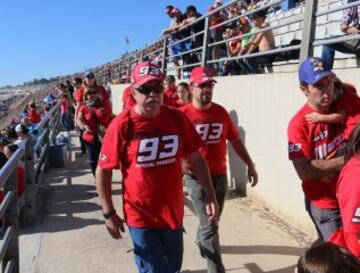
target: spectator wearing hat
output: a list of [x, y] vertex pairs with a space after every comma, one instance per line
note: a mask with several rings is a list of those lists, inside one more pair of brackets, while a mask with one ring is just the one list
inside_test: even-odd
[[83, 87], [76, 92], [76, 95], [75, 100], [78, 105], [78, 108], [84, 101], [84, 95], [85, 89], [92, 87], [99, 89], [99, 97], [105, 101], [105, 102], [109, 103], [110, 95], [107, 91], [102, 85], [98, 85], [95, 78], [95, 74], [90, 70], [86, 70], [84, 74], [84, 78]]
[[84, 103], [79, 108], [77, 116], [77, 123], [82, 132], [82, 137], [85, 143], [86, 149], [88, 154], [89, 162], [93, 175], [95, 175], [97, 164], [101, 147], [102, 133], [100, 130], [101, 126], [105, 131], [108, 126], [112, 117], [111, 109], [109, 104], [103, 99], [99, 89], [94, 86], [85, 88], [85, 91], [83, 99]]
[[[192, 103], [186, 105], [180, 109], [190, 120], [205, 144], [199, 151], [207, 161], [209, 166], [212, 184], [215, 190], [216, 198], [219, 205], [220, 216], [224, 206], [228, 183], [227, 178], [226, 154], [227, 150], [226, 145], [227, 141], [229, 141], [237, 154], [244, 162], [248, 168], [247, 172], [249, 181], [252, 187], [256, 185], [258, 181], [258, 175], [253, 162], [240, 137], [238, 130], [225, 109], [212, 101], [213, 91], [216, 80], [212, 78], [208, 70], [203, 67], [195, 67], [191, 73], [190, 80], [190, 88], [193, 98]], [[199, 176], [194, 173], [191, 164], [184, 163], [184, 181], [193, 204], [197, 215], [199, 219], [199, 224], [196, 241], [202, 255], [207, 261], [207, 273], [225, 273], [225, 269], [222, 261], [218, 230], [218, 221], [210, 221], [205, 208], [204, 190], [198, 182]]]
[[30, 137], [32, 141], [32, 144], [34, 144], [34, 140], [32, 139], [29, 134], [29, 130], [26, 126], [22, 124], [17, 124], [15, 128], [15, 131], [17, 135], [17, 139], [14, 143], [18, 145], [18, 147], [24, 150], [25, 150], [25, 145], [26, 141], [30, 139]]
[[[220, 26], [210, 30], [210, 34], [211, 42], [212, 43], [218, 42], [223, 40], [223, 32], [225, 31], [225, 27], [224, 26]], [[213, 27], [219, 24], [224, 22], [226, 19], [221, 13], [220, 11], [214, 13], [211, 17], [210, 22], [210, 26]], [[217, 45], [217, 46], [212, 47], [212, 59], [215, 60], [220, 58], [221, 54], [220, 50], [222, 50], [226, 52], [226, 48], [225, 45], [220, 45], [222, 46]], [[213, 6], [212, 6], [208, 9], [208, 13], [209, 13], [220, 7], [222, 5], [222, 1], [220, 0], [216, 0]]]
[[[173, 44], [171, 47], [171, 62], [172, 60], [174, 64], [177, 68], [179, 65], [179, 61], [184, 57], [178, 54], [180, 54], [186, 50], [184, 42], [177, 42], [184, 38], [183, 34], [178, 30], [183, 26], [183, 22], [185, 19], [185, 17], [178, 8], [173, 8], [170, 12], [171, 17], [174, 19], [173, 24], [167, 29], [163, 31], [164, 36], [165, 35], [169, 35], [171, 39], [170, 39]], [[177, 71], [177, 78], [180, 79], [181, 77], [181, 69], [178, 68], [176, 71]], [[187, 33], [189, 33], [189, 31], [187, 30], [183, 30]]]
[[325, 242], [340, 226], [340, 214], [336, 197], [336, 183], [338, 174], [344, 163], [344, 156], [336, 157], [336, 152], [342, 148], [343, 144], [343, 129], [335, 124], [321, 122], [311, 123], [307, 121], [306, 116], [314, 112], [325, 114], [332, 113], [331, 105], [334, 98], [334, 78], [335, 74], [328, 68], [322, 59], [318, 58], [306, 58], [300, 66], [299, 75], [300, 89], [307, 99], [306, 103], [295, 115], [288, 124], [288, 148], [289, 158], [292, 162], [297, 173], [302, 182], [302, 188], [304, 192], [306, 209], [315, 226], [320, 240]]
[[112, 199], [111, 182], [112, 170], [121, 168], [123, 176], [124, 196], [123, 207], [125, 222], [129, 228], [129, 232], [134, 245], [135, 262], [140, 273], [181, 272], [183, 249], [183, 229], [184, 201], [181, 176], [181, 158], [186, 155], [191, 159], [194, 171], [203, 185], [208, 198], [206, 206], [208, 210], [210, 222], [217, 220], [217, 205], [214, 191], [211, 185], [207, 163], [197, 150], [202, 146], [202, 141], [187, 118], [178, 110], [162, 105], [163, 95], [163, 75], [158, 66], [149, 62], [141, 62], [135, 66], [132, 75], [132, 91], [136, 104], [132, 109], [124, 111], [113, 120], [106, 133], [100, 155], [96, 178], [106, 226], [111, 236], [116, 239], [122, 238], [121, 232], [125, 232], [123, 222], [116, 212]]

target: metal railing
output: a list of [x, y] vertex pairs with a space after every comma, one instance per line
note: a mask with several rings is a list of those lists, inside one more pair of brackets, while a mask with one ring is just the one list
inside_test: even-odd
[[[142, 50], [128, 56], [127, 60], [123, 60], [126, 71], [119, 69], [119, 78], [123, 75], [129, 76], [132, 68], [137, 62], [153, 55], [161, 55], [162, 68], [165, 73], [177, 69], [185, 70], [199, 65], [206, 66], [227, 61], [238, 60], [267, 56], [271, 55], [277, 57], [284, 56], [285, 52], [292, 52], [297, 54], [290, 54], [285, 56], [300, 56], [299, 59], [296, 57], [290, 57], [296, 62], [300, 62], [307, 57], [313, 56], [314, 47], [347, 41], [360, 39], [360, 35], [342, 35], [334, 37], [328, 37], [325, 39], [315, 39], [317, 23], [317, 19], [321, 16], [340, 11], [360, 5], [360, 1], [355, 2], [326, 10], [325, 11], [317, 12], [319, 0], [305, 1], [305, 12], [295, 13], [293, 18], [289, 17], [285, 20], [279, 19], [268, 27], [262, 29], [258, 29], [254, 32], [226, 38], [220, 41], [214, 42], [210, 42], [210, 32], [216, 28], [221, 27], [225, 27], [243, 17], [250, 17], [257, 12], [268, 9], [274, 6], [282, 3], [286, 0], [276, 0], [256, 9], [234, 17], [214, 26], [210, 25], [211, 16], [238, 2], [238, 0], [232, 0], [195, 20], [191, 23], [187, 25], [189, 29], [200, 22], [204, 21], [204, 29], [196, 33], [192, 33], [188, 36], [175, 41], [171, 40], [169, 42], [169, 37], [164, 37], [162, 41], [158, 40], [151, 45]], [[245, 38], [268, 31], [274, 31], [283, 27], [294, 25], [295, 24], [303, 24], [300, 43], [293, 45], [290, 43], [282, 45], [270, 50], [248, 54], [212, 59], [210, 54], [213, 48], [225, 45], [233, 41]], [[196, 39], [198, 41], [197, 46], [184, 50], [176, 54], [168, 54], [172, 47]], [[191, 55], [193, 61], [189, 63], [184, 62], [178, 66], [169, 67], [168, 64], [173, 58], [179, 58], [184, 60]], [[158, 43], [159, 47], [150, 52], [149, 49]]]
[[[0, 188], [2, 188], [3, 198], [0, 204], [0, 216], [2, 224], [2, 239], [0, 242], [0, 258], [2, 262], [2, 272], [9, 272], [19, 273], [19, 218], [23, 215], [25, 223], [31, 223], [36, 213], [37, 194], [39, 189], [42, 185], [42, 178], [48, 163], [48, 156], [50, 144], [55, 142], [55, 137], [58, 129], [59, 117], [59, 106], [54, 106], [49, 113], [47, 113], [36, 127], [35, 130], [39, 132], [39, 136], [36, 142], [30, 138], [25, 142], [25, 150], [19, 147], [0, 170]], [[19, 196], [18, 189], [19, 182], [18, 172], [21, 165], [24, 165], [25, 176], [24, 189], [23, 194]]]

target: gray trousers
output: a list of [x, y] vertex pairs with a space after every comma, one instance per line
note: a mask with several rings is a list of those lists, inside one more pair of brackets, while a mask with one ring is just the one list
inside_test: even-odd
[[[188, 193], [192, 201], [197, 215], [199, 219], [199, 225], [196, 238], [196, 243], [199, 247], [201, 255], [207, 260], [207, 273], [224, 273], [225, 269], [222, 262], [219, 238], [218, 229], [218, 220], [211, 223], [208, 222], [208, 217], [205, 206], [206, 204], [205, 192], [201, 184], [196, 179], [196, 177], [189, 175], [184, 175], [184, 181], [186, 185]], [[218, 176], [212, 176], [212, 181], [216, 194], [217, 201], [219, 205], [220, 215], [223, 209], [227, 188], [227, 175], [220, 175]]]

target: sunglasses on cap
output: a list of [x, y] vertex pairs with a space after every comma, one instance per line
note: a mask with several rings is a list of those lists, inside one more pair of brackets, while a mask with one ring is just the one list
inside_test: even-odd
[[206, 82], [198, 85], [195, 87], [202, 88], [213, 88], [215, 84], [214, 82], [210, 81], [211, 82]]
[[144, 95], [148, 95], [152, 92], [159, 94], [163, 93], [164, 87], [162, 84], [157, 84], [159, 85], [147, 86], [143, 86], [135, 88], [138, 92]]

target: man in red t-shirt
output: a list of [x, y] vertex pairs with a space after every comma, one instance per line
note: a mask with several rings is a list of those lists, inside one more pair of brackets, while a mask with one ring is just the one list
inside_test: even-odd
[[96, 177], [98, 190], [108, 231], [113, 238], [117, 239], [121, 238], [120, 230], [124, 232], [124, 227], [121, 220], [115, 211], [111, 194], [111, 179], [112, 169], [121, 168], [123, 176], [123, 210], [125, 222], [129, 227], [130, 234], [134, 244], [134, 253], [139, 272], [159, 273], [164, 272], [180, 272], [182, 262], [183, 246], [182, 234], [183, 230], [184, 202], [183, 198], [181, 160], [182, 156], [188, 156], [192, 162], [194, 173], [198, 176], [206, 191], [207, 197], [207, 211], [211, 222], [216, 220], [218, 216], [218, 207], [214, 190], [210, 181], [210, 176], [206, 162], [197, 149], [204, 144], [187, 117], [177, 109], [169, 108], [162, 105], [163, 95], [163, 77], [159, 67], [149, 62], [143, 62], [136, 65], [132, 73], [132, 94], [136, 102], [135, 107], [124, 111], [113, 120], [106, 131], [99, 159]]
[[[256, 171], [255, 166], [241, 139], [237, 129], [226, 110], [221, 106], [212, 102], [213, 87], [216, 82], [210, 75], [207, 69], [200, 67], [195, 67], [191, 73], [190, 80], [190, 89], [193, 96], [193, 100], [191, 104], [187, 104], [180, 109], [190, 120], [206, 145], [201, 148], [200, 152], [206, 159], [209, 165], [213, 186], [215, 190], [220, 213], [222, 212], [228, 185], [227, 176], [226, 154], [227, 150], [226, 145], [227, 140], [231, 143], [235, 151], [248, 167], [248, 177], [252, 186], [256, 186], [258, 179], [258, 175]], [[206, 214], [203, 189], [198, 182], [199, 177], [194, 173], [191, 164], [184, 163], [184, 180], [193, 203], [200, 222], [197, 234], [197, 243], [200, 249], [202, 255], [207, 261], [208, 272], [224, 273], [225, 269], [222, 262], [218, 232], [218, 222], [216, 221], [210, 223]]]
[[306, 208], [317, 230], [320, 240], [325, 240], [330, 237], [332, 233], [338, 229], [340, 222], [340, 217], [335, 193], [337, 177], [340, 170], [344, 162], [343, 157], [333, 157], [342, 146], [343, 142], [342, 128], [335, 124], [321, 122], [313, 123], [307, 121], [306, 116], [314, 111], [322, 114], [329, 113], [334, 94], [334, 86], [333, 77], [336, 75], [326, 67], [322, 59], [318, 58], [307, 58], [300, 66], [299, 73], [300, 89], [307, 98], [307, 102], [295, 115], [290, 122], [288, 128], [288, 146], [289, 158], [292, 162], [298, 175], [302, 181], [302, 187], [305, 194], [306, 204]]

